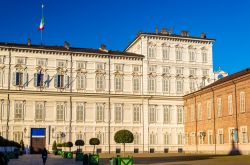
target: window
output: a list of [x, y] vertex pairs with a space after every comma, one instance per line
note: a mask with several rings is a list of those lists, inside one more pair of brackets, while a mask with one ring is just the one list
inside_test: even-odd
[[162, 55], [163, 59], [168, 60], [169, 58], [170, 47], [163, 47], [162, 50]]
[[162, 69], [162, 73], [165, 74], [169, 74], [170, 72], [170, 67], [166, 66], [163, 66]]
[[76, 86], [78, 90], [85, 90], [86, 88], [86, 74], [79, 74], [77, 75]]
[[63, 102], [58, 102], [56, 106], [56, 120], [59, 121], [63, 121], [64, 119], [65, 105], [65, 103]]
[[23, 112], [24, 106], [23, 101], [15, 101], [15, 105], [14, 118], [19, 120], [22, 119], [23, 119]]
[[233, 114], [233, 110], [232, 99], [232, 95], [229, 95], [228, 98], [228, 114], [231, 115]]
[[139, 92], [140, 88], [140, 77], [133, 77], [133, 91], [135, 92]]
[[207, 58], [207, 53], [206, 52], [202, 52], [202, 61], [203, 63], [207, 63], [208, 59]]
[[207, 77], [209, 74], [209, 70], [207, 69], [203, 69], [202, 72], [203, 77]]
[[198, 120], [202, 120], [202, 108], [201, 103], [198, 103], [197, 107], [198, 115]]
[[196, 74], [196, 69], [194, 68], [190, 68], [189, 71], [189, 75], [191, 76], [195, 76]]
[[152, 145], [156, 144], [156, 135], [153, 133], [151, 133], [150, 136], [150, 140], [149, 144]]
[[195, 62], [195, 51], [193, 50], [189, 50], [189, 61], [191, 62]]
[[155, 123], [156, 121], [156, 109], [155, 105], [149, 105], [149, 123]]
[[96, 122], [103, 122], [104, 120], [104, 104], [102, 104], [98, 103], [96, 106]]
[[[3, 84], [4, 78], [3, 80], [4, 73], [2, 69], [0, 71], [0, 87], [4, 86], [3, 85]], [[0, 59], [1, 59], [1, 58], [0, 57]]]
[[26, 58], [22, 58], [18, 57], [16, 59], [16, 64], [23, 65], [25, 65], [26, 60], [24, 59]]
[[46, 67], [46, 59], [41, 58], [36, 60], [37, 62], [37, 66]]
[[221, 98], [217, 98], [217, 113], [218, 117], [222, 117], [222, 102]]
[[138, 73], [141, 72], [141, 67], [138, 65], [133, 65], [133, 71], [134, 73]]
[[123, 72], [123, 65], [121, 64], [115, 64], [115, 71], [118, 72]]
[[169, 133], [165, 133], [163, 139], [164, 139], [164, 143], [165, 145], [169, 145], [170, 143], [170, 134]]
[[44, 108], [44, 102], [36, 102], [35, 107], [35, 120], [44, 120], [44, 111], [45, 113]]
[[248, 138], [247, 131], [247, 127], [245, 126], [240, 128], [241, 134], [241, 143], [248, 143]]
[[190, 83], [189, 84], [191, 85], [189, 85], [191, 93], [193, 91], [195, 91], [196, 87], [196, 81], [194, 79], [190, 79]]
[[164, 114], [163, 115], [164, 119], [164, 123], [169, 124], [171, 119], [171, 109], [170, 111], [171, 106], [169, 105], [164, 105], [163, 108]]
[[176, 75], [183, 75], [183, 68], [181, 67], [177, 67], [176, 70]]
[[122, 108], [122, 104], [115, 104], [115, 122], [117, 123], [122, 122], [123, 115]]
[[208, 130], [208, 144], [213, 144], [213, 134], [211, 130]]
[[191, 145], [195, 145], [196, 143], [196, 135], [195, 137], [196, 133], [194, 132], [193, 132], [190, 134], [191, 138]]
[[202, 134], [206, 132], [201, 131], [198, 133], [199, 137], [199, 144], [204, 144], [204, 140], [206, 140], [204, 138], [206, 137]]
[[137, 145], [141, 143], [139, 143], [140, 135], [137, 133], [135, 133], [134, 136], [134, 142], [133, 140], [134, 144], [138, 144]]
[[229, 139], [228, 137], [229, 140], [228, 141], [229, 143], [236, 142], [236, 139], [234, 139], [235, 129], [233, 128], [229, 128], [228, 131], [228, 135]]
[[180, 145], [182, 145], [183, 144], [182, 133], [178, 133], [178, 140], [177, 144]]
[[207, 118], [210, 119], [211, 119], [212, 113], [212, 105], [211, 100], [207, 100]]
[[140, 105], [133, 105], [133, 122], [138, 122], [139, 124], [140, 120], [140, 107], [141, 109]]
[[167, 78], [163, 78], [162, 83], [162, 89], [164, 93], [169, 93], [169, 85], [170, 87], [169, 79]]
[[181, 61], [182, 59], [182, 49], [180, 48], [176, 48], [176, 52], [175, 50], [176, 55], [176, 59], [177, 61]]
[[101, 74], [99, 75], [100, 74], [96, 75], [96, 90], [104, 90], [105, 79], [104, 75]]
[[116, 76], [115, 77], [115, 91], [122, 91], [123, 87], [123, 77], [119, 75], [118, 75]]
[[97, 63], [96, 66], [96, 70], [104, 70], [105, 68], [105, 64], [103, 63]]
[[155, 65], [149, 65], [148, 68], [148, 72], [151, 73], [155, 73], [156, 71], [157, 66]]
[[22, 132], [20, 131], [15, 131], [17, 132], [13, 132], [13, 141], [18, 142], [16, 143], [20, 143], [20, 142], [22, 139]]
[[68, 88], [69, 86], [69, 76], [62, 74], [56, 74], [54, 78], [54, 84], [55, 88]]
[[83, 120], [84, 122], [84, 103], [77, 103], [76, 108], [76, 121], [82, 122]]
[[182, 124], [183, 122], [183, 106], [177, 106], [177, 122], [178, 124]]
[[148, 80], [148, 91], [151, 92], [155, 92], [156, 86], [156, 81], [155, 77], [151, 77], [151, 75]]
[[24, 74], [24, 73], [20, 71], [17, 71], [13, 73], [13, 81], [12, 79], [13, 86], [22, 86], [26, 84], [27, 85], [26, 81], [27, 81], [28, 74]]
[[0, 56], [0, 64], [4, 64], [5, 56]]
[[241, 91], [240, 94], [240, 112], [245, 112], [245, 92]]
[[37, 87], [43, 87], [44, 85], [44, 74], [40, 72], [36, 73], [34, 75], [34, 86]]
[[195, 107], [192, 103], [191, 108], [191, 121], [195, 121]]
[[80, 61], [82, 62], [77, 62], [76, 65], [78, 70], [82, 69], [86, 69], [86, 62], [84, 62]]
[[148, 58], [155, 58], [156, 56], [156, 48], [151, 46], [148, 48]]
[[57, 60], [57, 67], [64, 68], [68, 67], [67, 66], [66, 64], [67, 64], [65, 60]]
[[223, 129], [219, 129], [218, 132], [218, 143], [220, 144], [224, 144], [224, 138]]
[[177, 88], [176, 87], [177, 93], [183, 93], [183, 80], [176, 80], [176, 84]]
[[104, 144], [104, 137], [103, 133], [99, 132], [100, 133], [96, 133], [98, 134], [96, 135], [99, 140], [100, 140], [100, 144]]

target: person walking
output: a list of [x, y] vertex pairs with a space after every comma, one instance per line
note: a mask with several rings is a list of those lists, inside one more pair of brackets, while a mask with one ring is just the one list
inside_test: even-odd
[[43, 165], [47, 164], [46, 163], [46, 162], [48, 155], [48, 153], [45, 147], [44, 150], [42, 152]]

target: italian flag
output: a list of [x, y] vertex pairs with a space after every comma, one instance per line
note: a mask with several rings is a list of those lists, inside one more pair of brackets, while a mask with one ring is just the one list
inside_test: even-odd
[[44, 17], [42, 17], [38, 30], [43, 30], [44, 28]]

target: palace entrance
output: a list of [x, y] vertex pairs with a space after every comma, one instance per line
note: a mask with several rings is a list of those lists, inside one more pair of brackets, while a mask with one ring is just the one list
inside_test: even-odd
[[45, 137], [46, 129], [44, 128], [31, 128], [31, 153], [34, 154], [40, 154], [45, 147], [46, 141], [46, 135]]

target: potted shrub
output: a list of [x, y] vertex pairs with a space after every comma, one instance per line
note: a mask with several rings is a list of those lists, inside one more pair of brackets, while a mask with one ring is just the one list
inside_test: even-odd
[[76, 161], [83, 161], [83, 154], [80, 149], [81, 146], [84, 146], [84, 141], [80, 139], [79, 139], [75, 141], [75, 146], [79, 147], [78, 148], [76, 154]]
[[[134, 139], [133, 133], [128, 130], [124, 130], [126, 129], [118, 131], [115, 134], [114, 139], [116, 143], [120, 143], [123, 144], [123, 156], [125, 156], [125, 144], [128, 143], [132, 143]], [[127, 165], [129, 165], [133, 164], [133, 158], [129, 157], [120, 157], [116, 158], [116, 159], [118, 163], [119, 164], [123, 164], [125, 161]]]
[[52, 147], [53, 154], [57, 155], [57, 146], [56, 141], [54, 141]]
[[63, 144], [59, 143], [55, 146], [57, 146], [57, 153], [58, 155], [62, 155], [62, 145]]
[[72, 159], [73, 157], [73, 153], [71, 151], [71, 147], [73, 147], [73, 143], [72, 142], [68, 142], [65, 144], [66, 145], [64, 146], [69, 148], [69, 152], [66, 152], [66, 158]]
[[92, 138], [89, 140], [89, 144], [92, 145], [94, 145], [93, 154], [90, 154], [89, 157], [89, 163], [92, 164], [99, 164], [99, 155], [98, 154], [94, 154], [95, 152], [95, 146], [100, 144], [100, 140], [97, 138]]

